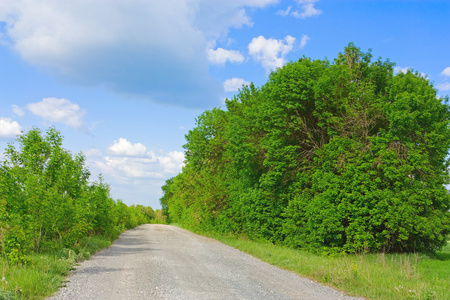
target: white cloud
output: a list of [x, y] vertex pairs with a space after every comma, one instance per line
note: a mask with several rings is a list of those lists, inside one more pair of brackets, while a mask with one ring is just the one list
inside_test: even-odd
[[18, 122], [12, 120], [8, 118], [1, 118], [0, 116], [0, 138], [12, 138], [20, 134], [22, 129]]
[[306, 45], [310, 39], [309, 36], [305, 35], [303, 35], [300, 43], [300, 48], [303, 48], [305, 45], [306, 47]]
[[184, 162], [185, 158], [183, 152], [176, 151], [172, 151], [162, 156], [157, 156], [157, 158], [161, 166], [164, 173], [165, 174], [171, 174], [173, 175], [178, 173], [181, 172], [181, 168], [184, 166]]
[[211, 49], [207, 49], [208, 60], [213, 64], [225, 64], [227, 61], [241, 63], [244, 61], [244, 56], [238, 51], [232, 50], [228, 50], [221, 48], [219, 48], [215, 50]]
[[445, 82], [447, 83], [443, 83], [437, 86], [437, 88], [441, 91], [449, 91], [450, 89], [450, 82]]
[[106, 156], [103, 162], [99, 162], [98, 165], [104, 172], [112, 175], [120, 179], [122, 178], [131, 179], [151, 179], [164, 178], [164, 174], [160, 172], [158, 167], [152, 159], [148, 158], [118, 157], [114, 157]]
[[271, 71], [280, 68], [286, 63], [285, 56], [293, 49], [293, 45], [295, 41], [294, 37], [287, 35], [284, 40], [278, 40], [270, 38], [268, 39], [262, 36], [253, 39], [249, 45], [248, 44], [249, 53], [256, 61], [260, 62], [265, 69], [267, 74]]
[[208, 0], [204, 1], [192, 0], [188, 0], [190, 5], [200, 3], [195, 18], [195, 24], [201, 31], [208, 42], [214, 42], [218, 37], [227, 35], [229, 28], [241, 28], [244, 26], [252, 26], [253, 24], [245, 9], [247, 7], [262, 8], [279, 2], [279, 0], [230, 0], [226, 1]]
[[290, 6], [285, 10], [280, 10], [276, 13], [278, 14], [276, 15], [287, 16], [289, 15], [292, 8], [292, 6]]
[[[146, 146], [141, 143], [135, 143], [133, 144], [124, 138], [120, 138], [118, 141], [114, 141], [114, 144], [107, 149], [110, 155], [100, 159], [94, 159], [94, 165], [98, 168], [105, 174], [109, 174], [119, 181], [124, 179], [129, 180], [158, 179], [166, 179], [180, 172], [184, 162], [184, 154], [178, 151], [174, 151], [157, 155], [152, 150], [148, 150]], [[99, 156], [97, 151], [92, 153], [91, 157], [94, 158]]]
[[450, 67], [446, 67], [442, 72], [441, 75], [448, 76], [450, 76]]
[[322, 10], [314, 8], [314, 3], [318, 1], [319, 0], [300, 0], [296, 1], [302, 6], [302, 11], [300, 12], [296, 11], [292, 12], [292, 15], [297, 18], [302, 18], [302, 19], [322, 14]]
[[119, 94], [135, 96], [162, 103], [171, 103], [176, 105], [202, 107], [214, 105], [211, 101], [220, 102], [221, 84], [208, 73], [209, 64], [205, 50], [220, 37], [225, 38], [230, 28], [239, 28], [253, 25], [246, 8], [260, 8], [277, 2], [277, 0], [232, 0], [228, 1], [200, 0], [168, 0], [162, 1], [116, 0], [107, 1], [96, 0], [63, 1], [45, 0], [39, 1], [17, 0], [0, 0], [0, 22], [5, 22], [5, 33], [2, 39], [4, 43], [8, 43], [28, 63], [43, 68], [55, 77], [77, 84], [87, 86], [101, 86]]
[[87, 159], [86, 164], [91, 172], [93, 181], [100, 173], [104, 177], [105, 181], [109, 183], [111, 188], [111, 196], [115, 199], [121, 199], [128, 204], [138, 204], [149, 205], [155, 209], [160, 207], [159, 199], [162, 195], [161, 191], [161, 187], [167, 179], [174, 176], [179, 173], [184, 165], [184, 152], [174, 151], [169, 152], [149, 150], [146, 146], [141, 143], [132, 143], [123, 137], [112, 144], [121, 146], [106, 149], [107, 155], [103, 154], [100, 150], [94, 148], [84, 151]]
[[86, 151], [84, 151], [84, 154], [88, 157], [98, 157], [102, 156], [102, 152], [100, 150], [93, 148], [94, 149], [90, 149]]
[[278, 15], [285, 16], [291, 15], [292, 16], [303, 19], [314, 16], [322, 14], [322, 10], [314, 8], [314, 3], [318, 2], [318, 0], [297, 0], [298, 5], [302, 6], [301, 7], [301, 11], [296, 10], [292, 10], [292, 6], [290, 6], [285, 10], [281, 10], [277, 12]]
[[57, 122], [65, 124], [73, 128], [78, 129], [82, 129], [83, 125], [82, 118], [86, 111], [80, 109], [79, 105], [73, 103], [69, 100], [62, 98], [61, 99], [55, 98], [45, 98], [40, 102], [27, 104], [27, 109], [31, 111], [35, 115], [39, 116], [45, 120], [51, 122]]
[[147, 151], [147, 149], [143, 144], [139, 143], [132, 144], [132, 143], [128, 141], [124, 138], [119, 138], [119, 140], [118, 141], [114, 141], [114, 144], [108, 148], [108, 150], [111, 154], [115, 155], [128, 156], [138, 156], [142, 157], [144, 156], [148, 156], [149, 154]]
[[25, 112], [18, 106], [16, 105], [12, 105], [12, 109], [15, 114], [20, 117], [24, 116]]
[[242, 86], [243, 85], [249, 85], [250, 83], [240, 78], [233, 78], [226, 80], [224, 83], [224, 90], [227, 92], [234, 92], [239, 90]]

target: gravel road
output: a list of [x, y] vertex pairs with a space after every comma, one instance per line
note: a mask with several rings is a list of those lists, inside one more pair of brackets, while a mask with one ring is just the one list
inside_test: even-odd
[[49, 299], [122, 299], [209, 299], [327, 299], [353, 299], [329, 287], [323, 286], [289, 272], [270, 265], [242, 252], [211, 239], [194, 234], [174, 226], [146, 224], [125, 232], [107, 249], [102, 250], [87, 261], [82, 262], [69, 276], [67, 286], [62, 288], [57, 294]]

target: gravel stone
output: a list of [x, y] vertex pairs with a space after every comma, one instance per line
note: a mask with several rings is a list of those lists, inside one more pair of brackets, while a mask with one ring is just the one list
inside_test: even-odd
[[275, 300], [294, 299], [318, 299], [322, 300], [339, 299], [363, 299], [349, 297], [338, 291], [287, 271], [273, 266], [231, 247], [212, 239], [197, 235], [174, 226], [155, 224], [146, 224], [125, 232], [107, 249], [100, 251], [89, 260], [83, 262], [69, 275], [67, 285], [59, 290], [51, 299], [106, 299], [110, 300], [121, 299], [167, 299], [194, 300], [209, 299], [271, 299]]

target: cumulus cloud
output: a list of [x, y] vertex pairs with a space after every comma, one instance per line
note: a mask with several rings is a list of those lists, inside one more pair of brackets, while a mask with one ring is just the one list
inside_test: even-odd
[[20, 117], [24, 116], [25, 112], [20, 107], [16, 105], [12, 105], [12, 109], [15, 114]]
[[12, 120], [8, 118], [4, 118], [0, 117], [0, 138], [12, 138], [20, 134], [22, 129], [18, 122]]
[[179, 173], [184, 165], [184, 159], [185, 161], [184, 153], [179, 151], [172, 151], [162, 156], [157, 156], [158, 161], [162, 167], [162, 171], [163, 170], [165, 174], [171, 174], [173, 175]]
[[82, 118], [86, 111], [80, 108], [78, 104], [73, 103], [69, 100], [62, 98], [61, 99], [55, 98], [44, 98], [42, 101], [28, 104], [27, 109], [36, 115], [42, 118], [47, 121], [52, 122], [56, 122], [65, 124], [73, 128], [78, 129], [82, 129], [83, 125]]
[[108, 148], [108, 151], [112, 154], [116, 155], [129, 156], [147, 156], [148, 154], [147, 149], [143, 144], [139, 143], [132, 144], [132, 143], [123, 138], [121, 138], [117, 141], [115, 141], [113, 145]]
[[322, 14], [322, 10], [314, 8], [314, 4], [319, 1], [317, 0], [297, 0], [297, 2], [300, 7], [300, 11], [298, 10], [292, 10], [292, 6], [290, 6], [285, 10], [281, 10], [277, 12], [277, 14], [282, 16], [286, 16], [290, 15], [294, 17], [303, 19], [314, 16]]
[[224, 90], [227, 92], [233, 92], [237, 91], [244, 85], [249, 85], [250, 83], [240, 78], [233, 78], [226, 80], [224, 83]]
[[213, 64], [224, 64], [228, 61], [234, 63], [234, 62], [238, 63], [242, 63], [244, 60], [244, 56], [238, 51], [232, 50], [228, 50], [221, 48], [215, 49], [217, 50], [209, 49], [207, 50], [208, 60]]
[[249, 52], [253, 59], [261, 63], [265, 69], [267, 74], [271, 71], [280, 68], [286, 63], [285, 56], [293, 49], [293, 45], [295, 41], [294, 37], [288, 35], [282, 40], [271, 39], [273, 38], [266, 39], [265, 37], [261, 36], [254, 38], [248, 46]]
[[[105, 181], [111, 184], [111, 194], [113, 198], [123, 199], [126, 204], [138, 204], [149, 205], [155, 209], [160, 207], [159, 199], [162, 196], [161, 187], [167, 179], [172, 177], [180, 172], [184, 164], [184, 154], [178, 151], [164, 152], [160, 152], [153, 157], [146, 157], [111, 155], [104, 156], [99, 150], [94, 149], [86, 151], [87, 160], [87, 164], [94, 175], [103, 174]], [[153, 153], [153, 151], [147, 151]]]
[[151, 179], [164, 178], [164, 175], [160, 172], [158, 167], [151, 158], [146, 158], [115, 157], [114, 157], [106, 156], [103, 162], [99, 162], [100, 168], [106, 172], [120, 178], [137, 179]]
[[230, 1], [176, 0], [157, 1], [123, 0], [104, 1], [100, 0], [60, 1], [47, 0], [37, 1], [18, 0], [12, 1], [0, 0], [0, 22], [5, 22], [3, 38], [26, 62], [44, 69], [57, 78], [84, 86], [101, 86], [119, 94], [145, 98], [156, 102], [187, 106], [202, 107], [214, 105], [213, 101], [219, 102], [222, 85], [208, 73], [208, 59], [205, 50], [219, 38], [227, 36], [229, 28], [236, 28], [253, 25], [246, 11], [247, 8], [259, 8], [278, 2], [274, 0], [234, 0]]
[[446, 67], [442, 72], [441, 75], [448, 76], [450, 77], [450, 67]]
[[184, 162], [184, 154], [178, 151], [174, 151], [157, 155], [153, 150], [148, 150], [146, 146], [141, 143], [132, 143], [123, 137], [116, 141], [108, 149], [109, 156], [98, 159], [98, 152], [93, 150], [89, 152], [92, 153], [91, 157], [95, 157], [95, 166], [101, 170], [104, 174], [108, 174], [120, 180], [124, 179], [129, 180], [165, 179], [180, 172]]

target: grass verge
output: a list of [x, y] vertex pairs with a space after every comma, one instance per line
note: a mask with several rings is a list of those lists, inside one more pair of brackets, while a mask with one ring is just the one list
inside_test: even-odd
[[408, 254], [375, 254], [324, 256], [316, 255], [305, 251], [292, 249], [263, 242], [252, 241], [247, 239], [208, 233], [199, 233], [218, 240], [223, 243], [238, 249], [271, 264], [333, 287], [350, 295], [364, 297], [368, 299], [443, 299], [450, 299], [450, 243], [440, 252], [433, 257], [425, 254], [416, 253]]
[[73, 267], [77, 261], [87, 259], [96, 252], [112, 244], [109, 238], [98, 236], [87, 237], [74, 249], [63, 248], [63, 249], [38, 253], [32, 253], [28, 256], [29, 262], [23, 266], [17, 265], [10, 265], [2, 258], [0, 258], [0, 265], [2, 272], [0, 295], [0, 300], [27, 299], [42, 299], [51, 295], [59, 289], [63, 284], [66, 276]]

